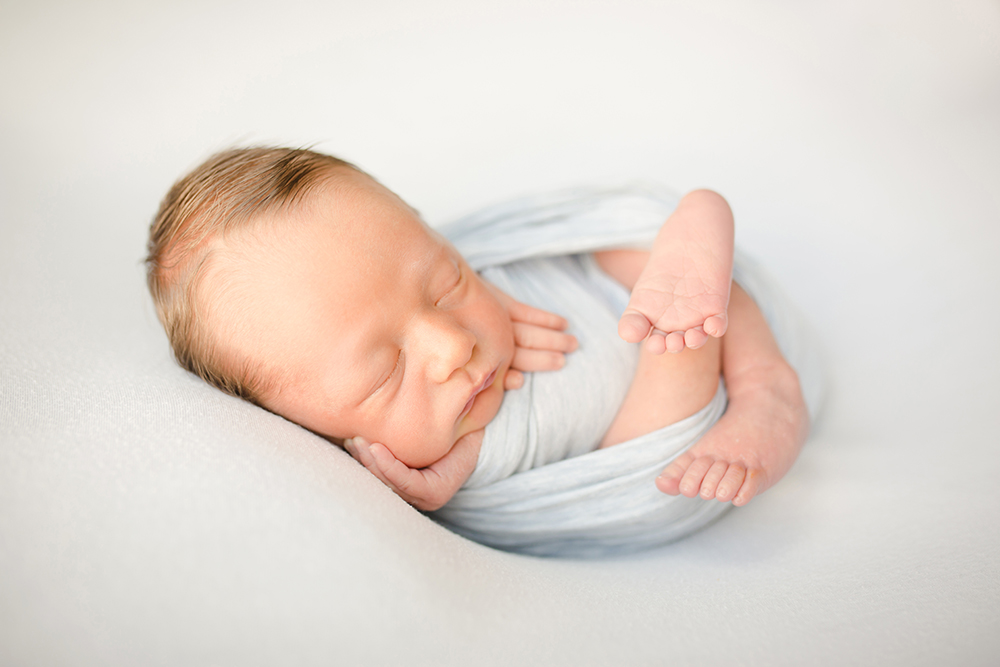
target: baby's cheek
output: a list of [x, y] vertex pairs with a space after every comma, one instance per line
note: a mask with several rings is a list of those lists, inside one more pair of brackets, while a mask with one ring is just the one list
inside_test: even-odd
[[397, 459], [409, 467], [417, 469], [424, 468], [439, 460], [450, 450], [454, 443], [454, 433], [436, 433], [434, 429], [415, 425], [404, 433], [400, 433], [395, 437], [386, 437], [393, 442], [382, 442]]
[[500, 342], [499, 346], [505, 354], [505, 356], [512, 357], [515, 345], [513, 324], [506, 312], [501, 310], [497, 318], [494, 329], [497, 333], [498, 338]]

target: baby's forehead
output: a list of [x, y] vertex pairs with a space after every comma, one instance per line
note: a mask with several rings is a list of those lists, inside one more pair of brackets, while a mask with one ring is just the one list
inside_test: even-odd
[[255, 224], [227, 238], [219, 239], [216, 249], [222, 262], [233, 269], [246, 268], [264, 264], [294, 273], [323, 270], [339, 273], [341, 267], [348, 272], [404, 269], [407, 263], [431, 262], [457, 253], [450, 243], [426, 224], [415, 211], [396, 195], [363, 173], [346, 173], [342, 170], [335, 176], [319, 184], [292, 206], [266, 215]]

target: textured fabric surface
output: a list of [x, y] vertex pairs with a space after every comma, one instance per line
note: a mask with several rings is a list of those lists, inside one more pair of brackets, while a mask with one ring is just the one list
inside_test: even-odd
[[497, 483], [515, 474], [588, 453], [596, 449], [625, 399], [638, 363], [638, 346], [628, 344], [617, 335], [617, 326], [624, 289], [602, 271], [589, 254], [528, 259], [483, 270], [482, 274], [489, 282], [520, 301], [564, 316], [570, 324], [567, 331], [576, 337], [580, 349], [566, 356], [564, 367], [557, 372], [525, 373], [522, 388], [505, 393], [500, 409], [485, 431], [477, 465], [462, 489], [478, 489]]
[[[670, 543], [708, 525], [732, 506], [712, 500], [664, 495], [655, 488], [655, 476], [700, 439], [725, 411], [727, 401], [724, 382], [708, 405], [689, 418], [608, 449], [596, 449], [624, 399], [636, 369], [638, 345], [627, 345], [617, 335], [617, 323], [628, 302], [629, 292], [602, 273], [590, 254], [558, 256], [561, 249], [577, 252], [635, 245], [648, 245], [676, 205], [677, 198], [652, 187], [595, 190], [582, 189], [538, 195], [497, 205], [443, 227], [461, 251], [469, 250], [486, 279], [520, 301], [564, 315], [581, 348], [567, 358], [567, 365], [557, 373], [528, 374], [521, 390], [506, 393], [498, 414], [487, 426], [475, 471], [452, 499], [432, 516], [453, 530], [484, 544], [516, 552], [545, 556], [594, 557], [633, 552]], [[814, 422], [824, 386], [816, 339], [788, 300], [756, 264], [741, 256], [733, 272], [771, 320], [774, 335], [787, 359], [798, 372]]]
[[[1000, 135], [1000, 15], [995, 2], [602, 2], [348, 2], [56, 3], [0, 3], [0, 601], [0, 663], [7, 665], [845, 665], [995, 665], [998, 654], [1000, 504], [995, 501], [1000, 355], [990, 336], [998, 328]], [[778, 486], [683, 541], [634, 556], [584, 562], [504, 554], [457, 537], [406, 505], [342, 452], [292, 424], [210, 389], [175, 367], [146, 295], [140, 263], [150, 218], [173, 179], [215, 149], [241, 140], [311, 144], [361, 164], [435, 223], [528, 192], [647, 179], [684, 190], [707, 185], [726, 195], [736, 214], [738, 243], [765, 265], [819, 331], [832, 377], [825, 412], [808, 447]]]

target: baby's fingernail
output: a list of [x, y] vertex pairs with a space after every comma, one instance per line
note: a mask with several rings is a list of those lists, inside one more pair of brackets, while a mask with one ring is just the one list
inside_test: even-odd
[[374, 460], [376, 464], [383, 463], [389, 464], [392, 461], [391, 454], [387, 448], [383, 445], [375, 443], [370, 444], [367, 449], [369, 454]]
[[355, 437], [352, 441], [353, 454], [364, 464], [367, 464], [367, 459], [370, 455], [370, 448], [368, 443], [363, 438]]

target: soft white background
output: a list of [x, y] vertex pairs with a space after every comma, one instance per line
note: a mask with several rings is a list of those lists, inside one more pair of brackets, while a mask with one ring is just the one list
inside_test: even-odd
[[[11, 665], [258, 664], [996, 664], [1000, 659], [1000, 498], [998, 305], [1000, 230], [1000, 4], [993, 0], [793, 2], [787, 0], [467, 2], [17, 2], [0, 3], [0, 662]], [[454, 537], [415, 513], [340, 452], [291, 424], [212, 391], [173, 366], [144, 288], [141, 261], [149, 219], [172, 180], [215, 150], [239, 142], [314, 144], [369, 169], [435, 223], [510, 196], [559, 186], [656, 179], [680, 190], [707, 185], [727, 195], [736, 213], [739, 241], [767, 264], [822, 333], [832, 376], [826, 412], [798, 463], [778, 487], [684, 542], [639, 556], [599, 562], [545, 561], [497, 553]]]

